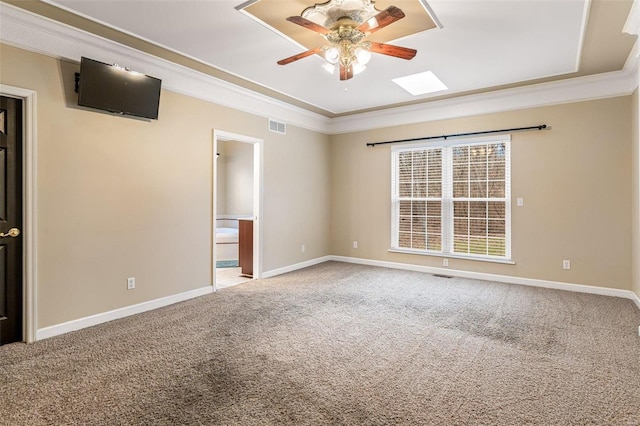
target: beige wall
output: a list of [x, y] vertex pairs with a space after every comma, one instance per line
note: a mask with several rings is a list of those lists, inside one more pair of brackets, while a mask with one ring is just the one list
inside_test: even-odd
[[632, 96], [632, 110], [631, 114], [632, 132], [631, 136], [632, 146], [632, 198], [632, 214], [631, 218], [632, 238], [632, 289], [640, 298], [640, 145], [639, 106], [639, 91], [636, 89]]
[[[332, 181], [332, 253], [338, 255], [438, 267], [442, 267], [442, 258], [388, 252], [390, 245], [390, 146], [366, 147], [365, 143], [443, 134], [547, 124], [552, 130], [512, 134], [512, 198], [524, 197], [524, 207], [512, 207], [512, 257], [517, 264], [509, 265], [454, 259], [449, 260], [449, 268], [463, 270], [631, 290], [631, 96], [611, 99], [531, 109], [332, 136], [331, 147]], [[562, 259], [571, 259], [572, 270], [562, 270]], [[358, 240], [359, 248], [352, 249], [353, 240]]]
[[248, 216], [253, 215], [254, 157], [253, 144], [234, 141], [218, 141], [218, 147], [217, 151], [221, 154], [217, 161], [218, 167], [217, 172], [218, 206], [217, 211], [219, 215]]
[[[512, 135], [512, 197], [524, 197], [525, 207], [512, 207], [512, 253], [516, 266], [451, 259], [449, 268], [640, 291], [639, 235], [637, 96], [563, 105], [331, 136], [288, 125], [286, 136], [267, 132], [267, 119], [167, 91], [162, 92], [159, 120], [150, 122], [76, 108], [77, 96], [73, 91], [73, 74], [79, 66], [0, 44], [0, 83], [37, 91], [38, 193], [38, 273], [37, 304], [39, 328], [211, 285], [212, 157], [212, 129], [217, 129], [264, 139], [263, 271], [272, 270], [330, 254], [441, 267], [442, 258], [390, 253], [390, 146], [367, 148], [365, 142], [547, 123], [552, 130]], [[126, 277], [136, 276], [137, 289], [126, 291]], [[562, 259], [572, 260], [572, 271], [561, 270]], [[359, 241], [359, 249], [350, 248], [353, 240]]]
[[[330, 200], [330, 166], [328, 136], [315, 133], [296, 127], [287, 125], [287, 137], [300, 143], [301, 147], [295, 147], [281, 139], [275, 139], [270, 145], [271, 164], [265, 165], [265, 181], [267, 185], [264, 192], [265, 208], [269, 222], [265, 230], [265, 240], [270, 242], [269, 248], [264, 250], [265, 255], [287, 260], [290, 263], [280, 262], [282, 266], [291, 265], [330, 254], [330, 214], [329, 210]], [[301, 253], [301, 247], [304, 243], [306, 251]]]
[[[329, 254], [329, 219], [324, 210], [329, 203], [329, 144], [327, 135], [289, 126], [287, 136], [268, 132], [267, 119], [167, 91], [162, 91], [159, 120], [150, 122], [76, 108], [77, 96], [73, 91], [73, 74], [79, 66], [0, 44], [0, 81], [4, 84], [37, 91], [37, 132], [38, 262], [37, 311], [39, 328], [211, 285], [212, 162], [212, 131], [216, 129], [264, 139], [263, 271], [267, 271]], [[126, 291], [126, 277], [136, 276], [137, 289]], [[304, 241], [308, 247], [305, 253], [300, 252], [299, 244]]]

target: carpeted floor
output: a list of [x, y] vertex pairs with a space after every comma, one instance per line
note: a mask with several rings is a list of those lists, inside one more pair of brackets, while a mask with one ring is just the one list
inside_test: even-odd
[[0, 347], [0, 425], [251, 425], [255, 424], [434, 425], [640, 425], [640, 311], [631, 300], [454, 278], [439, 278], [428, 274], [330, 262], [270, 279], [252, 281], [193, 300], [32, 344], [14, 344]]

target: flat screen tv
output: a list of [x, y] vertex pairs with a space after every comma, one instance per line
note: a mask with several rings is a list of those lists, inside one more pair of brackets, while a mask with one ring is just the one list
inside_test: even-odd
[[78, 85], [78, 105], [123, 114], [151, 119], [157, 119], [158, 115], [161, 85], [161, 80], [117, 66], [82, 57]]

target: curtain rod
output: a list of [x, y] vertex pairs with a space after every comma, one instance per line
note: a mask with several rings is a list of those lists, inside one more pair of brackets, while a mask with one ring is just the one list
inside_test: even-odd
[[444, 139], [467, 136], [478, 135], [513, 132], [520, 131], [542, 130], [547, 128], [546, 124], [536, 126], [515, 128], [495, 130], [471, 132], [465, 133], [441, 135], [442, 136], [433, 136], [417, 138], [399, 140], [380, 142], [371, 142], [366, 144], [366, 146], [371, 146], [400, 143], [418, 141], [438, 139]]

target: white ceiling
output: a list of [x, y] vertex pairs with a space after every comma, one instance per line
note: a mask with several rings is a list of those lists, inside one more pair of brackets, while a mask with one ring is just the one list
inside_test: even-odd
[[[390, 43], [417, 49], [418, 55], [410, 61], [375, 54], [364, 72], [347, 81], [340, 81], [337, 75], [331, 75], [321, 68], [322, 60], [316, 56], [303, 59], [285, 66], [276, 65], [276, 61], [303, 51], [300, 47], [235, 9], [243, 0], [117, 0], [58, 0], [50, 3], [197, 60], [334, 114], [339, 114], [427, 99], [430, 95], [414, 97], [391, 81], [395, 78], [425, 71], [433, 71], [449, 89], [430, 96], [440, 96], [576, 72], [578, 68], [590, 2], [585, 0], [523, 0], [501, 1], [473, 0], [430, 0], [429, 4], [443, 27], [405, 37]], [[401, 20], [391, 25], [403, 25]]]

